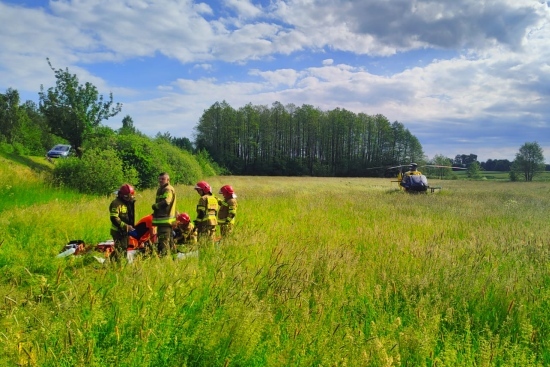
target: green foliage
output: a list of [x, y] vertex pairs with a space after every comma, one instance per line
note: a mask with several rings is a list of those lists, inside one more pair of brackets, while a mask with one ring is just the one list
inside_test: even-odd
[[122, 119], [122, 127], [118, 130], [119, 134], [134, 134], [138, 133], [138, 131], [135, 127], [132, 119], [131, 116], [127, 115]]
[[236, 110], [224, 101], [215, 103], [203, 113], [196, 128], [196, 151], [207, 150], [214, 161], [234, 174], [336, 176], [365, 176], [369, 172], [364, 168], [385, 165], [395, 165], [405, 161], [420, 161], [424, 154], [420, 142], [399, 122], [390, 123], [386, 117], [379, 115], [370, 116], [363, 113], [356, 114], [340, 108], [330, 111], [322, 111], [310, 105], [298, 107], [291, 104], [284, 106], [276, 101], [272, 107], [247, 105]]
[[8, 143], [12, 143], [17, 140], [17, 136], [21, 122], [20, 109], [19, 110], [20, 99], [18, 91], [8, 88], [5, 94], [0, 94], [0, 132], [5, 138]]
[[108, 149], [89, 149], [83, 154], [81, 159], [74, 158], [60, 159], [57, 162], [53, 174], [53, 181], [57, 186], [68, 187], [82, 193], [92, 194], [107, 195], [111, 193], [119, 187], [122, 183], [127, 182], [134, 185], [137, 180], [137, 171], [132, 167], [125, 166], [114, 150]]
[[201, 150], [196, 153], [195, 157], [202, 170], [203, 175], [206, 177], [215, 176], [219, 174], [226, 175], [231, 173], [226, 170], [220, 167], [217, 163], [213, 161], [209, 154], [207, 150]]
[[474, 161], [468, 167], [467, 172], [467, 176], [470, 178], [475, 179], [479, 179], [481, 176], [481, 167], [479, 163], [480, 162]]
[[163, 171], [167, 170], [168, 166], [162, 163], [162, 159], [159, 155], [159, 150], [152, 140], [146, 137], [130, 134], [126, 135], [119, 135], [116, 140], [116, 148], [117, 154], [124, 165], [125, 169], [134, 168], [138, 173], [138, 187], [143, 188], [151, 188], [158, 185], [158, 174]]
[[2, 153], [7, 153], [9, 154], [14, 153], [14, 149], [13, 145], [6, 142], [0, 140], [0, 151], [4, 152]]
[[537, 142], [528, 142], [521, 146], [519, 151], [516, 155], [514, 162], [512, 163], [511, 170], [517, 176], [521, 175], [525, 181], [529, 182], [532, 181], [535, 176], [545, 170], [544, 157], [543, 150]]
[[22, 154], [43, 155], [45, 150], [50, 148], [54, 137], [48, 133], [43, 117], [37, 112], [37, 108], [35, 102], [28, 101], [21, 105], [18, 91], [9, 88], [5, 94], [0, 94], [0, 140], [7, 142], [17, 148], [18, 154]]
[[44, 91], [43, 85], [39, 93], [40, 101], [40, 110], [44, 115], [51, 132], [67, 140], [75, 150], [78, 156], [82, 156], [82, 146], [102, 121], [118, 114], [123, 106], [119, 103], [113, 106], [112, 92], [109, 97], [109, 101], [105, 102], [103, 96], [99, 94], [96, 87], [90, 83], [80, 84], [76, 74], [70, 74], [68, 69], [54, 69], [48, 58], [48, 63], [56, 78], [56, 87]]
[[451, 167], [453, 163], [453, 160], [444, 156], [440, 154], [436, 154], [433, 159], [428, 163], [432, 165], [443, 166], [441, 167], [425, 167], [425, 174], [430, 177], [436, 176], [440, 179], [448, 178], [448, 177], [452, 176], [452, 169], [446, 167]]
[[171, 144], [169, 140], [161, 137], [153, 140], [145, 136], [130, 134], [123, 134], [116, 137], [116, 147], [117, 153], [126, 169], [133, 168], [138, 172], [138, 186], [142, 188], [152, 188], [158, 185], [158, 174], [161, 172], [169, 172], [172, 184], [192, 184], [199, 180], [213, 171], [212, 167], [206, 164], [202, 166], [198, 159], [189, 152], [178, 148]]
[[18, 154], [19, 155], [28, 155], [30, 152], [28, 148], [22, 144], [18, 142], [14, 142], [16, 143], [13, 143], [14, 153]]
[[181, 149], [173, 145], [168, 141], [162, 138], [157, 138], [154, 142], [157, 148], [157, 155], [165, 162], [165, 167], [164, 171], [169, 172], [171, 179], [171, 183], [176, 184], [184, 184], [188, 185], [193, 184], [205, 176], [209, 176], [209, 172], [204, 170], [210, 167], [201, 165], [198, 157], [194, 157], [190, 152]]
[[191, 153], [194, 151], [193, 146], [193, 145], [190, 140], [186, 137], [179, 138], [173, 137], [171, 137], [170, 142], [175, 146], [183, 150], [186, 150]]

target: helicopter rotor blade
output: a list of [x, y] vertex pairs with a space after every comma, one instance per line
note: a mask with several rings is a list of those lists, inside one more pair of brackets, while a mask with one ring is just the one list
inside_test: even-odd
[[448, 166], [438, 165], [426, 165], [423, 167], [428, 167], [443, 168], [456, 169], [463, 170], [467, 170], [467, 168], [461, 167]]

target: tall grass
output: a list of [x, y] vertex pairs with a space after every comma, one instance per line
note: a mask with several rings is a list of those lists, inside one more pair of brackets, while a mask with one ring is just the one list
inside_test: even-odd
[[[107, 208], [111, 198], [84, 197], [73, 201], [52, 200], [2, 212], [2, 232], [7, 235], [0, 249], [0, 297], [0, 365], [61, 366], [542, 366], [550, 364], [550, 330], [546, 315], [550, 303], [548, 229], [550, 183], [504, 183], [432, 180], [430, 184], [444, 186], [439, 194], [407, 195], [393, 189], [388, 179], [221, 177], [208, 180], [215, 189], [230, 183], [238, 193], [239, 207], [234, 235], [214, 245], [201, 245], [199, 257], [180, 260], [149, 258], [124, 265], [102, 265], [89, 256], [58, 259], [54, 256], [69, 239], [81, 239], [94, 243], [108, 238], [109, 225]], [[198, 197], [191, 186], [177, 186], [178, 210], [193, 214]], [[138, 193], [138, 216], [148, 214], [155, 193], [151, 190]]]

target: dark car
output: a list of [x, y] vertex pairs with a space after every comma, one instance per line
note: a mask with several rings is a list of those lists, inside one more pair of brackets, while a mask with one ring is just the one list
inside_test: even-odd
[[65, 145], [59, 144], [55, 146], [52, 149], [47, 152], [47, 157], [51, 158], [68, 157], [71, 151], [71, 146], [69, 145]]

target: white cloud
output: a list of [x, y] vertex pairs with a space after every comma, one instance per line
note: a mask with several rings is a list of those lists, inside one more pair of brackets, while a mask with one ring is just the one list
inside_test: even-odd
[[[429, 155], [440, 153], [437, 149], [466, 149], [457, 153], [494, 154], [506, 154], [510, 159], [523, 142], [538, 140], [543, 147], [548, 146], [550, 81], [550, 13], [545, 3], [527, 0], [470, 0], [440, 1], [430, 0], [360, 1], [338, 0], [274, 0], [267, 8], [248, 0], [230, 0], [210, 4], [190, 1], [160, 2], [129, 0], [51, 1], [46, 9], [0, 4], [0, 45], [0, 89], [12, 88], [37, 94], [40, 85], [54, 85], [54, 77], [46, 62], [48, 56], [56, 68], [68, 68], [83, 81], [91, 81], [104, 95], [111, 91], [124, 100], [123, 115], [131, 114], [139, 130], [150, 132], [173, 130], [175, 135], [189, 135], [204, 110], [217, 101], [225, 100], [237, 109], [249, 103], [267, 105], [275, 102], [313, 105], [324, 109], [345, 108], [355, 112], [386, 115], [391, 121], [398, 120], [419, 137]], [[164, 78], [145, 91], [138, 81], [149, 78], [158, 55], [179, 62], [179, 66], [165, 72]], [[138, 60], [144, 65], [128, 80], [110, 75], [107, 66]], [[423, 50], [454, 50], [453, 58], [430, 59]], [[377, 67], [385, 68], [384, 76], [376, 72]], [[376, 59], [376, 65], [369, 56], [383, 56]]]
[[296, 70], [290, 69], [282, 69], [271, 71], [267, 71], [263, 72], [259, 70], [254, 69], [250, 71], [250, 75], [260, 76], [270, 83], [271, 88], [276, 88], [281, 85], [286, 86], [293, 86], [298, 78], [299, 74]]
[[246, 18], [252, 18], [256, 17], [260, 15], [262, 11], [261, 9], [255, 6], [248, 0], [225, 0], [226, 5], [230, 7], [235, 9], [240, 16]]

